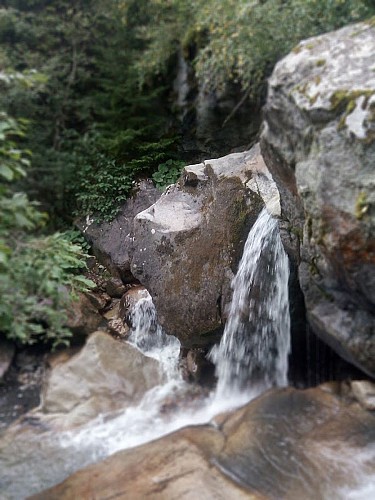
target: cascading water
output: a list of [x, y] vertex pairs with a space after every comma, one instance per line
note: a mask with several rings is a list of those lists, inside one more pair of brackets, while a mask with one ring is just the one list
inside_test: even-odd
[[211, 350], [211, 358], [216, 365], [216, 372], [218, 377], [217, 396], [222, 397], [241, 392], [254, 385], [260, 390], [274, 384], [280, 386], [287, 385], [288, 356], [290, 349], [290, 324], [288, 294], [288, 284], [289, 270], [288, 259], [282, 245], [277, 222], [264, 208], [249, 233], [237, 274], [232, 282], [233, 296], [228, 319], [220, 345]]
[[146, 355], [157, 359], [160, 363], [163, 370], [167, 376], [168, 380], [180, 378], [178, 370], [178, 363], [180, 348], [180, 342], [176, 337], [165, 334], [158, 323], [156, 310], [150, 294], [146, 291], [146, 296], [137, 301], [133, 307], [130, 316], [130, 321], [132, 325], [132, 330], [130, 335], [128, 341], [139, 349]]

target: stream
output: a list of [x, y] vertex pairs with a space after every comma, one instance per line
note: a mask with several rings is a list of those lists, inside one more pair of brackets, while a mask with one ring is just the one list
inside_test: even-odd
[[[210, 355], [215, 364], [218, 381], [216, 389], [205, 397], [189, 399], [190, 386], [183, 380], [178, 368], [180, 342], [174, 337], [166, 335], [158, 324], [156, 312], [150, 295], [139, 300], [132, 313], [133, 330], [128, 341], [148, 356], [158, 360], [166, 382], [149, 390], [138, 404], [114, 415], [101, 416], [82, 427], [68, 432], [46, 432], [23, 441], [22, 437], [7, 443], [0, 453], [0, 485], [3, 499], [18, 500], [56, 484], [77, 470], [89, 464], [97, 462], [118, 451], [136, 446], [158, 438], [185, 426], [207, 423], [219, 414], [243, 405], [272, 386], [287, 386], [288, 355], [290, 348], [290, 330], [288, 304], [288, 261], [281, 242], [277, 223], [264, 209], [249, 233], [237, 274], [232, 282], [233, 298], [223, 337], [220, 344], [213, 349]], [[350, 491], [344, 487], [330, 498], [360, 499], [375, 498], [375, 479], [370, 473], [362, 483]], [[363, 455], [362, 470], [366, 470], [366, 463], [374, 459], [374, 451], [366, 451]], [[346, 454], [342, 456], [342, 467], [350, 469], [351, 465]], [[165, 411], [166, 401], [183, 401]], [[328, 446], [326, 454], [333, 453]]]

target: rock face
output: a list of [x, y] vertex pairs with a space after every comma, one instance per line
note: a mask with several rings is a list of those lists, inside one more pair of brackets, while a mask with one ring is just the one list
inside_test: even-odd
[[176, 336], [186, 345], [204, 343], [213, 338], [209, 335], [220, 331], [230, 297], [230, 283], [237, 266], [247, 234], [264, 203], [276, 214], [278, 210], [278, 195], [276, 187], [260, 155], [259, 145], [247, 152], [234, 154], [215, 160], [208, 160], [201, 164], [188, 166], [183, 171], [179, 183], [168, 188], [154, 205], [137, 215], [134, 220], [134, 251], [131, 264], [132, 273], [148, 289], [154, 300], [160, 323], [168, 333]]
[[231, 414], [219, 416], [214, 424], [185, 428], [170, 435], [134, 449], [120, 452], [100, 463], [79, 471], [59, 485], [33, 497], [34, 500], [61, 500], [75, 498], [149, 498], [160, 499], [181, 498], [250, 499], [283, 498], [291, 500], [326, 498], [349, 498], [349, 493], [369, 481], [375, 472], [373, 448], [375, 440], [375, 414], [364, 410], [352, 397], [348, 387], [338, 384], [327, 385], [320, 388], [301, 391], [290, 388], [273, 390]]
[[305, 298], [308, 320], [313, 330], [317, 334], [343, 357], [369, 374], [375, 377], [375, 252], [374, 232], [375, 228], [375, 76], [374, 68], [375, 30], [373, 23], [360, 23], [338, 31], [301, 42], [288, 56], [278, 63], [269, 82], [269, 93], [264, 115], [265, 119], [261, 145], [266, 162], [280, 190], [286, 247], [299, 265], [299, 279]]
[[133, 229], [133, 219], [136, 214], [150, 206], [160, 197], [160, 193], [153, 185], [151, 181], [142, 181], [136, 194], [125, 202], [114, 220], [110, 222], [103, 222], [99, 223], [89, 219], [79, 221], [77, 225], [83, 232], [86, 238], [93, 246], [93, 251], [97, 258], [113, 275], [122, 279], [124, 283], [131, 282], [133, 278], [130, 272], [130, 263], [129, 251], [132, 245]]
[[197, 81], [192, 63], [181, 50], [178, 55], [176, 63], [177, 73], [174, 81], [175, 107], [178, 111], [183, 148], [188, 155], [193, 156], [197, 159], [224, 155], [236, 148], [254, 143], [254, 138], [259, 130], [261, 113], [258, 106], [250, 103], [248, 99], [240, 98], [241, 90], [238, 85], [228, 84], [219, 91], [214, 91], [205, 84]]
[[147, 390], [162, 382], [159, 365], [156, 360], [145, 357], [140, 351], [128, 344], [116, 340], [101, 330], [91, 335], [83, 349], [75, 356], [66, 362], [59, 364], [52, 369], [43, 392], [41, 406], [38, 412], [44, 422], [58, 428], [70, 428], [87, 422], [102, 413], [106, 413], [137, 403]]
[[11, 342], [1, 339], [0, 340], [0, 382], [3, 377], [5, 373], [6, 373], [12, 362], [14, 355], [15, 351], [15, 347]]
[[80, 293], [78, 296], [77, 300], [72, 301], [71, 307], [67, 316], [66, 326], [78, 337], [86, 336], [98, 329], [103, 320], [102, 316], [97, 311], [105, 306], [105, 301], [101, 302], [94, 294], [86, 293], [88, 294]]

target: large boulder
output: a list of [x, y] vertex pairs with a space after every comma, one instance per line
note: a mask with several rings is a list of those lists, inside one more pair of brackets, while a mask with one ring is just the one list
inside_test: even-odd
[[186, 345], [203, 344], [213, 339], [211, 335], [221, 330], [231, 294], [230, 284], [237, 267], [248, 231], [265, 203], [273, 213], [278, 213], [278, 192], [260, 154], [259, 145], [248, 151], [185, 167], [178, 183], [168, 188], [154, 205], [137, 215], [134, 220], [134, 249], [131, 264], [132, 273], [149, 291], [153, 298], [158, 314], [159, 321], [168, 333], [176, 336]]
[[34, 500], [61, 500], [75, 498], [95, 498], [168, 499], [172, 498], [197, 499], [259, 499], [282, 498], [292, 500], [326, 498], [365, 498], [360, 495], [361, 487], [367, 486], [368, 499], [374, 491], [373, 479], [375, 472], [374, 454], [375, 434], [375, 414], [363, 409], [352, 396], [349, 387], [337, 383], [303, 391], [290, 388], [272, 390], [232, 413], [217, 417], [212, 424], [184, 428], [166, 437], [133, 449], [119, 452], [100, 463], [79, 471], [59, 485], [34, 496]]
[[151, 181], [141, 181], [137, 192], [123, 204], [115, 218], [110, 222], [103, 221], [99, 222], [89, 217], [78, 221], [77, 225], [84, 234], [86, 239], [92, 244], [93, 251], [98, 260], [102, 264], [116, 277], [121, 278], [124, 283], [131, 282], [133, 277], [130, 271], [130, 260], [129, 251], [132, 245], [133, 231], [133, 222], [134, 216], [154, 203], [160, 196], [160, 191], [156, 189]]
[[375, 221], [375, 67], [374, 63], [375, 43], [375, 27], [373, 22], [365, 22], [301, 42], [290, 54], [277, 64], [269, 83], [269, 92], [264, 114], [264, 128], [261, 142], [262, 152], [280, 191], [284, 234], [287, 249], [299, 265], [299, 276], [306, 303], [308, 321], [314, 331], [344, 358], [369, 374], [375, 377], [375, 243], [374, 239]]
[[55, 428], [68, 429], [85, 423], [101, 414], [105, 414], [127, 406], [136, 404], [148, 390], [162, 382], [163, 378], [159, 363], [154, 359], [146, 357], [137, 349], [129, 344], [114, 339], [104, 331], [97, 331], [90, 336], [85, 345], [79, 353], [67, 361], [56, 365], [49, 375], [42, 394], [41, 405], [35, 415], [44, 423]]

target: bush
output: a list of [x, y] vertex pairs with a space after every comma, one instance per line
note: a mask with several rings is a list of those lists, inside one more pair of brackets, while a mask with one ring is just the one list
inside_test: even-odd
[[47, 236], [31, 236], [30, 231], [40, 230], [48, 217], [37, 209], [37, 203], [31, 203], [25, 193], [13, 192], [14, 181], [26, 175], [25, 168], [29, 163], [24, 161], [25, 152], [17, 146], [16, 138], [22, 137], [20, 124], [3, 113], [0, 117], [0, 295], [0, 332], [10, 339], [23, 344], [30, 344], [38, 342], [47, 342], [53, 347], [62, 344], [68, 345], [71, 332], [64, 326], [68, 308], [78, 291], [85, 291], [94, 284], [78, 273], [85, 267], [85, 255], [79, 245], [72, 243], [66, 235], [58, 233]]
[[35, 238], [19, 245], [12, 253], [5, 266], [0, 269], [0, 292], [2, 299], [0, 305], [0, 329], [8, 339], [14, 340], [22, 344], [32, 344], [38, 342], [50, 343], [53, 348], [59, 345], [69, 345], [69, 340], [72, 334], [65, 326], [67, 312], [78, 291], [85, 291], [93, 285], [91, 281], [75, 273], [85, 267], [85, 257], [80, 247], [69, 242], [62, 234], [57, 233], [51, 236]]
[[185, 163], [181, 161], [169, 159], [168, 161], [159, 165], [157, 171], [152, 174], [152, 178], [156, 186], [161, 190], [165, 189], [169, 185], [175, 183], [181, 174], [181, 170]]

